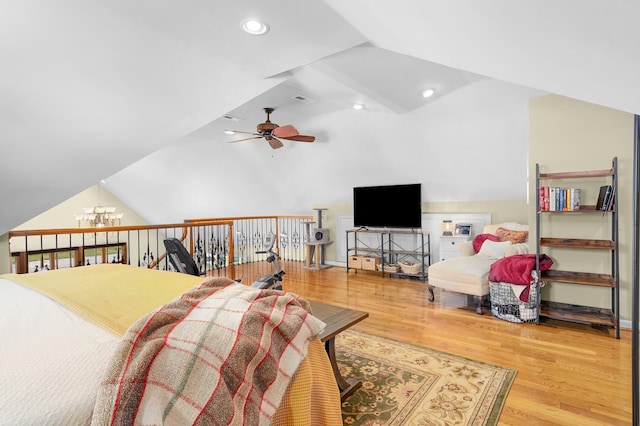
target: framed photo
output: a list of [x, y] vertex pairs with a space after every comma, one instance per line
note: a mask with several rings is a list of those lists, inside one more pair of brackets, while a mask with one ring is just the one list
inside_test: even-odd
[[471, 235], [472, 229], [472, 224], [457, 223], [455, 226], [455, 234], [458, 235]]

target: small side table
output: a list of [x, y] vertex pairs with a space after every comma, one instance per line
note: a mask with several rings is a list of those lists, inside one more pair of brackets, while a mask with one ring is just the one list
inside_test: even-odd
[[440, 261], [457, 257], [461, 256], [460, 249], [456, 246], [459, 244], [470, 240], [470, 235], [455, 235], [451, 236], [440, 236], [440, 252], [439, 259]]
[[354, 392], [361, 387], [362, 383], [358, 380], [354, 378], [345, 379], [342, 375], [339, 369], [335, 352], [335, 336], [359, 322], [365, 319], [369, 316], [368, 312], [360, 311], [322, 303], [315, 301], [309, 301], [314, 316], [325, 322], [326, 326], [323, 332], [319, 334], [320, 341], [324, 343], [340, 392], [341, 401], [345, 400]]

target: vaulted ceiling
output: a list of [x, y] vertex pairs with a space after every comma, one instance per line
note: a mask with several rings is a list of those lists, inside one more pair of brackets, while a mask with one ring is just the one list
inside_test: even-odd
[[[551, 92], [629, 112], [640, 113], [640, 24], [640, 6], [636, 1], [586, 2], [577, 0], [477, 1], [444, 2], [432, 0], [357, 0], [187, 1], [9, 0], [0, 2], [0, 182], [0, 234], [105, 178], [108, 189], [151, 221], [178, 220], [185, 211], [156, 215], [158, 211], [170, 212], [169, 205], [181, 205], [194, 215], [286, 213], [297, 207], [310, 208], [304, 185], [332, 173], [332, 186], [354, 172], [349, 165], [324, 169], [315, 161], [321, 149], [331, 150], [336, 161], [348, 142], [350, 151], [369, 155], [386, 138], [380, 156], [395, 144], [397, 154], [402, 140], [418, 138], [428, 124], [423, 122], [429, 103], [445, 103], [469, 88], [501, 87], [507, 93], [530, 87], [522, 96]], [[224, 128], [251, 131], [265, 118], [262, 107], [276, 107], [271, 120], [318, 136], [312, 150], [304, 151], [303, 144], [286, 143], [284, 148], [274, 152], [262, 141], [228, 144], [234, 138], [223, 134]], [[253, 16], [269, 22], [270, 32], [262, 37], [241, 32], [240, 21]], [[354, 116], [350, 105], [355, 102], [365, 103], [367, 116]], [[436, 87], [436, 95], [428, 101], [418, 95], [423, 88]], [[408, 180], [399, 163], [387, 171]], [[377, 170], [358, 169], [376, 177]], [[235, 187], [241, 194], [221, 190]]]

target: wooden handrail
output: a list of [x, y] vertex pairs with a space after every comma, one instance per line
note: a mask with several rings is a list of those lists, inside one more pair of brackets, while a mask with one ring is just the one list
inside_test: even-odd
[[30, 236], [45, 235], [68, 234], [97, 233], [125, 231], [133, 231], [157, 229], [176, 228], [183, 228], [185, 233], [190, 226], [211, 225], [221, 225], [230, 224], [229, 220], [217, 220], [210, 219], [204, 220], [197, 223], [191, 223], [187, 224], [186, 222], [170, 224], [150, 225], [139, 225], [119, 226], [95, 228], [82, 227], [66, 228], [45, 229], [27, 230], [13, 230], [8, 232], [9, 238], [19, 236]]
[[[154, 230], [153, 234], [164, 234], [176, 236], [187, 248], [191, 254], [195, 256], [195, 245], [200, 237], [200, 227], [212, 227], [227, 226], [221, 236], [230, 243], [225, 245], [224, 254], [226, 266], [230, 268], [233, 274], [235, 256], [234, 247], [236, 233], [241, 232], [245, 229], [245, 222], [264, 222], [276, 233], [275, 248], [277, 252], [281, 251], [280, 243], [281, 227], [285, 228], [284, 232], [288, 234], [290, 226], [286, 221], [312, 221], [312, 215], [288, 215], [284, 216], [268, 215], [255, 216], [187, 219], [180, 223], [149, 225], [110, 226], [97, 228], [81, 227], [46, 229], [14, 230], [8, 232], [9, 244], [12, 244], [11, 239], [24, 239], [24, 254], [19, 250], [15, 253], [11, 252], [12, 257], [21, 258], [20, 263], [23, 270], [29, 263], [28, 254], [31, 252], [45, 254], [50, 252], [63, 251], [72, 246], [77, 248], [85, 246], [85, 239], [98, 241], [98, 237], [106, 242], [100, 246], [111, 243], [113, 239], [121, 240], [120, 235], [124, 234], [127, 239], [129, 233], [137, 234], [140, 244], [140, 236]], [[149, 255], [149, 247], [147, 247], [147, 255], [148, 261], [143, 259], [144, 267], [157, 267], [168, 258], [158, 247], [155, 259]], [[32, 243], [27, 241], [36, 238], [40, 240], [39, 248], [34, 251], [28, 248]], [[43, 237], [49, 237], [44, 243], [52, 248], [43, 248]], [[288, 254], [292, 253], [291, 246], [285, 246]], [[138, 248], [138, 266], [140, 266], [140, 258], [141, 253]], [[294, 226], [302, 232], [299, 223]], [[293, 252], [299, 251], [299, 246], [295, 246]], [[55, 236], [55, 243], [49, 238]], [[34, 240], [35, 246], [39, 244]], [[18, 246], [23, 244], [18, 242]]]
[[268, 219], [313, 219], [313, 216], [301, 215], [267, 215], [265, 216], [246, 216], [226, 217], [211, 219], [213, 218], [205, 218], [185, 219], [184, 223], [199, 222], [215, 220], [225, 221], [234, 220], [245, 220]]

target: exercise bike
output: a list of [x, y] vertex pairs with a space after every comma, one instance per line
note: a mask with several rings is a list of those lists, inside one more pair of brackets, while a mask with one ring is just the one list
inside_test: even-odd
[[268, 254], [266, 261], [273, 264], [274, 270], [274, 274], [266, 274], [260, 277], [255, 282], [251, 283], [251, 287], [262, 289], [269, 289], [282, 290], [282, 276], [286, 273], [280, 269], [278, 261], [279, 255], [272, 250], [275, 242], [275, 235], [270, 232], [265, 237], [263, 244], [263, 250], [256, 251], [256, 254]]

